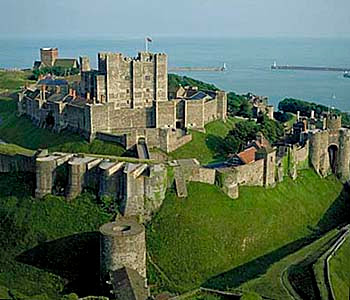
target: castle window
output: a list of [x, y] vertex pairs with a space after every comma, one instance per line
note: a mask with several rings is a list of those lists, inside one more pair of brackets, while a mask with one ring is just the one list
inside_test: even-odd
[[150, 89], [148, 88], [147, 87], [146, 92], [150, 92]]
[[130, 76], [128, 75], [126, 75], [125, 78], [125, 80], [130, 80]]
[[148, 75], [146, 75], [145, 78], [145, 80], [150, 80], [150, 76]]
[[129, 94], [130, 92], [129, 88], [128, 90], [127, 88], [126, 93]]

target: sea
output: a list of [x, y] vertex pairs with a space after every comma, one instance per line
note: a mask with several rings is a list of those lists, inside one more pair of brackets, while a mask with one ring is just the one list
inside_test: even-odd
[[[315, 102], [331, 107], [335, 107], [345, 111], [350, 111], [350, 78], [344, 78], [342, 72], [272, 70], [271, 65], [275, 62], [280, 65], [324, 66], [350, 68], [350, 39], [322, 38], [237, 38], [153, 37], [153, 42], [149, 44], [150, 52], [163, 52], [168, 54], [169, 67], [221, 67], [225, 62], [227, 70], [223, 72], [194, 71], [178, 72], [179, 75], [184, 75], [217, 85], [219, 88], [241, 94], [249, 92], [259, 95], [267, 96], [270, 103], [276, 106], [283, 99], [289, 97]], [[130, 56], [137, 56], [137, 52], [145, 50], [144, 38], [34, 38], [0, 38], [0, 68], [28, 68], [32, 66], [34, 60], [39, 60], [39, 47], [58, 47], [60, 57], [78, 57], [85, 54], [90, 57], [92, 66], [96, 66], [97, 53], [106, 51], [111, 52], [120, 52]]]

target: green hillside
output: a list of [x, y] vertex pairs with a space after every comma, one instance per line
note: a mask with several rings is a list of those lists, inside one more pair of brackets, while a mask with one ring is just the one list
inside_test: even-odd
[[[328, 230], [343, 219], [341, 212], [345, 211], [344, 193], [342, 184], [333, 177], [321, 180], [312, 170], [306, 170], [294, 181], [288, 178], [273, 189], [254, 187], [242, 187], [240, 199], [232, 201], [215, 186], [193, 182], [188, 185], [189, 196], [185, 199], [178, 199], [173, 191], [169, 192], [161, 210], [148, 227], [148, 249], [153, 260], [164, 273], [163, 275], [151, 273], [153, 282], [157, 282], [158, 287], [178, 291], [187, 291], [202, 285], [221, 288], [235, 287], [264, 273], [269, 265], [292, 253], [313, 240], [316, 233]], [[213, 278], [224, 272], [223, 276]]]
[[336, 253], [334, 257], [330, 261], [331, 283], [337, 300], [345, 299], [349, 299], [350, 279], [350, 240], [348, 237], [342, 246]]

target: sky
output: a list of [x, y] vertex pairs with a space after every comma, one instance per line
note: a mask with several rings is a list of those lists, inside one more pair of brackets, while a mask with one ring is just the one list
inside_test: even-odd
[[154, 36], [243, 37], [350, 37], [350, 0], [0, 0], [0, 36], [7, 37], [60, 37], [71, 38], [83, 36], [94, 37], [131, 37], [139, 38], [147, 35]]

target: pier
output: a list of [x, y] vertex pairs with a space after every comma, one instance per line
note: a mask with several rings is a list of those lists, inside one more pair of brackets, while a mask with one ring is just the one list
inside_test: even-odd
[[283, 65], [277, 65], [275, 62], [271, 67], [271, 69], [276, 70], [293, 70], [312, 71], [321, 71], [340, 72], [350, 72], [350, 68], [332, 67], [323, 67], [303, 66]]
[[169, 66], [168, 71], [173, 72], [179, 72], [183, 71], [188, 72], [186, 71], [195, 72], [207, 71], [212, 72], [222, 72], [227, 70], [226, 64], [224, 63], [222, 67], [170, 67]]

